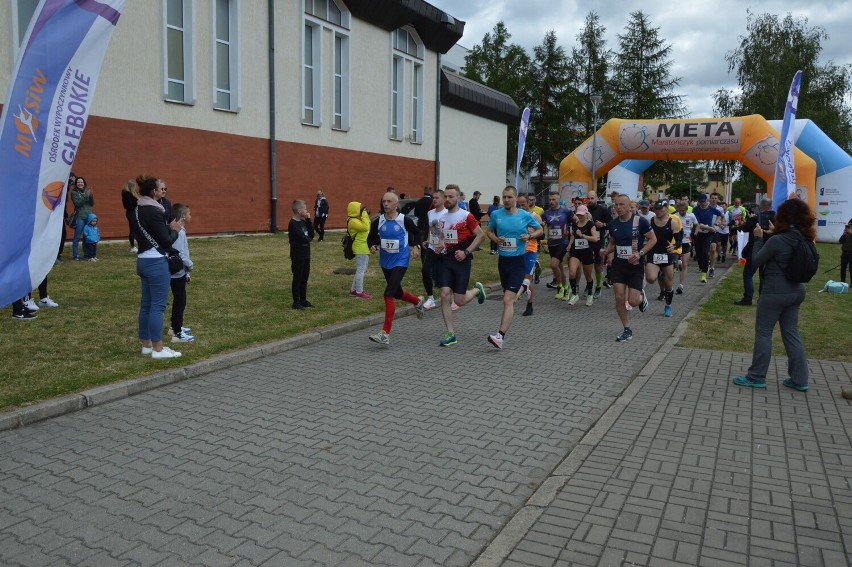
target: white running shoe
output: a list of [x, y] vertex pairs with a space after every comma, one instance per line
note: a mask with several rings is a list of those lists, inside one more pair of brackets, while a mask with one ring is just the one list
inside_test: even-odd
[[49, 297], [45, 297], [38, 302], [39, 305], [42, 306], [53, 308], [58, 308], [59, 304], [54, 301]]
[[592, 294], [588, 294], [586, 298], [586, 306], [592, 306], [594, 302], [594, 299]]
[[435, 309], [436, 305], [434, 297], [430, 296], [425, 302], [423, 306], [424, 310], [430, 310]]
[[501, 337], [499, 333], [493, 335], [489, 335], [488, 342], [492, 344], [495, 348], [499, 349], [503, 349], [503, 337]]
[[183, 331], [177, 334], [172, 336], [172, 342], [184, 342], [182, 343], [194, 342], [195, 337]]
[[23, 303], [26, 308], [32, 311], [38, 311], [39, 307], [36, 303], [32, 298], [31, 296], [27, 296], [27, 298]]
[[145, 346], [141, 347], [141, 354], [143, 355], [150, 356], [153, 351], [153, 347], [143, 347]]
[[168, 359], [181, 357], [182, 353], [173, 350], [168, 347], [164, 346], [162, 350], [158, 352], [153, 350], [151, 354], [152, 359], [157, 359], [155, 360], [164, 359]]
[[382, 330], [381, 330], [376, 333], [369, 336], [370, 340], [379, 344], [388, 345], [390, 344], [389, 335]]
[[568, 304], [572, 306], [576, 305], [579, 299], [578, 295], [572, 293], [568, 301]]

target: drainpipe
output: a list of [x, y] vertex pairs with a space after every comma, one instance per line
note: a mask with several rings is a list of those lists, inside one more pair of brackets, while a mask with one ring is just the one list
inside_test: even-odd
[[440, 188], [440, 142], [441, 102], [441, 55], [440, 51], [437, 55], [437, 77], [436, 100], [436, 124], [435, 147], [435, 177], [433, 186], [436, 190]]
[[274, 6], [274, 0], [268, 0], [268, 36], [269, 46], [268, 57], [269, 79], [269, 132], [270, 173], [271, 215], [270, 231], [275, 234], [278, 230], [277, 223], [277, 166], [276, 137], [276, 112], [275, 79], [275, 47], [274, 24], [275, 15]]

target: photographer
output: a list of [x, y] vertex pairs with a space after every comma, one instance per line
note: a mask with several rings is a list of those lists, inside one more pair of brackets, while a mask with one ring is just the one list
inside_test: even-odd
[[[844, 231], [839, 240], [841, 247], [840, 278], [840, 282], [846, 282], [847, 269], [852, 268], [852, 218], [846, 226]], [[852, 281], [852, 273], [850, 276], [850, 281]]]
[[[742, 306], [749, 306], [753, 304], [754, 287], [753, 280], [755, 269], [752, 259], [752, 252], [755, 238], [754, 233], [756, 227], [761, 227], [764, 243], [772, 234], [773, 229], [774, 213], [771, 209], [772, 203], [770, 199], [764, 198], [760, 201], [758, 214], [750, 217], [746, 220], [740, 228], [740, 231], [749, 234], [749, 241], [743, 250], [743, 257], [746, 261], [743, 272], [744, 295], [742, 299], [733, 303]], [[758, 291], [762, 290], [762, 280]]]

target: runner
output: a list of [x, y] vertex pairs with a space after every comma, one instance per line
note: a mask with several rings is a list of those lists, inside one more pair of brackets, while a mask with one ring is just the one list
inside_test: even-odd
[[419, 254], [420, 242], [416, 224], [412, 219], [399, 213], [398, 208], [399, 197], [394, 192], [386, 192], [382, 198], [383, 213], [372, 222], [368, 240], [372, 252], [380, 251], [380, 264], [387, 283], [384, 293], [385, 313], [383, 329], [369, 336], [370, 340], [379, 344], [390, 345], [390, 336], [395, 310], [395, 299], [399, 299], [415, 305], [417, 318], [422, 319], [424, 311], [424, 300], [402, 289], [402, 280], [409, 265], [409, 256], [416, 258]]
[[[532, 213], [540, 223], [542, 221], [544, 209], [536, 204], [536, 196], [534, 192], [530, 192], [526, 194], [528, 205], [527, 211]], [[533, 270], [534, 278], [534, 282], [536, 285], [540, 283], [540, 276], [542, 272], [542, 267], [538, 260], [539, 240], [540, 240], [546, 243], [547, 234], [545, 234], [543, 238], [537, 239], [535, 248], [536, 254], [536, 258]], [[529, 313], [525, 311], [524, 315], [532, 315], [532, 310], [530, 306]], [[521, 194], [517, 197], [520, 198]]]
[[655, 217], [655, 213], [650, 210], [650, 202], [646, 199], [641, 199], [638, 203], [638, 214], [650, 223]]
[[473, 214], [459, 207], [460, 190], [457, 185], [449, 184], [445, 189], [445, 211], [435, 218], [441, 224], [442, 238], [440, 243], [441, 249], [438, 255], [442, 258], [438, 263], [442, 270], [442, 275], [438, 278], [441, 292], [441, 309], [447, 331], [439, 346], [452, 346], [458, 343], [454, 329], [452, 304], [462, 306], [476, 297], [479, 304], [484, 303], [486, 296], [484, 288], [480, 282], [476, 282], [473, 289], [466, 289], [470, 279], [473, 251], [477, 250], [485, 235]]
[[593, 298], [597, 299], [600, 297], [602, 284], [609, 288], [611, 284], [608, 271], [606, 283], [603, 280], [603, 266], [607, 259], [598, 252], [606, 245], [607, 233], [609, 224], [612, 220], [612, 216], [605, 204], [599, 202], [596, 191], [589, 191], [588, 196], [588, 203], [587, 207], [599, 235], [599, 240], [593, 249], [595, 257], [595, 273], [596, 283]]
[[439, 279], [443, 274], [443, 269], [440, 264], [441, 258], [439, 253], [443, 245], [442, 240], [441, 224], [438, 220], [440, 216], [446, 212], [444, 207], [445, 197], [444, 191], [440, 189], [432, 191], [430, 186], [430, 205], [435, 208], [426, 211], [425, 229], [421, 229], [421, 238], [425, 239], [422, 246], [422, 256], [424, 260], [422, 264], [422, 279], [429, 295], [424, 305], [425, 310], [430, 310], [436, 307], [436, 303], [430, 291], [437, 287], [440, 293], [441, 283]]
[[[489, 221], [488, 238], [499, 245], [498, 269], [503, 292], [503, 309], [498, 333], [488, 336], [488, 340], [495, 348], [502, 349], [505, 336], [509, 329], [514, 315], [514, 304], [522, 288], [525, 271], [524, 255], [525, 251], [525, 243], [529, 240], [543, 235], [542, 227], [528, 211], [518, 209], [516, 205], [517, 193], [515, 187], [507, 186], [502, 193], [503, 208], [496, 211]], [[531, 234], [528, 230], [529, 226], [535, 229]]]
[[676, 204], [678, 218], [681, 222], [683, 229], [683, 233], [681, 247], [681, 253], [679, 257], [679, 284], [676, 290], [676, 294], [683, 294], [685, 290], [684, 284], [686, 277], [693, 233], [697, 224], [697, 220], [694, 214], [688, 211], [688, 206], [686, 201], [681, 200]]
[[654, 206], [655, 217], [650, 224], [655, 236], [656, 242], [649, 252], [649, 260], [645, 268], [645, 277], [648, 284], [660, 280], [665, 301], [664, 316], [672, 317], [673, 283], [673, 276], [674, 256], [680, 253], [680, 246], [683, 236], [683, 227], [678, 217], [670, 215], [667, 202], [659, 199]]
[[570, 254], [569, 258], [570, 292], [565, 294], [564, 299], [573, 307], [579, 299], [578, 290], [579, 271], [582, 264], [586, 288], [586, 306], [592, 306], [594, 299], [593, 288], [594, 280], [592, 275], [595, 263], [595, 246], [599, 240], [597, 229], [592, 221], [587, 207], [582, 205], [577, 208], [577, 214], [570, 227]]
[[569, 208], [561, 207], [558, 193], [550, 193], [548, 197], [549, 208], [544, 214], [544, 220], [547, 227], [547, 237], [548, 251], [551, 259], [550, 264], [553, 274], [555, 285], [557, 291], [555, 295], [556, 299], [561, 299], [570, 294], [566, 284], [566, 279], [563, 264], [567, 249], [570, 233], [568, 225], [574, 214]]
[[[530, 282], [532, 281], [535, 273], [535, 283], [539, 283], [537, 274], [541, 272], [538, 263], [538, 256], [539, 242], [537, 238], [530, 238], [527, 242], [525, 249], [524, 259], [526, 272], [522, 287], [517, 296], [518, 301], [525, 292], [527, 299], [527, 304], [522, 316], [531, 316], [533, 313], [533, 303], [532, 305], [533, 291]], [[542, 224], [542, 219], [536, 212], [531, 210], [528, 197], [526, 195], [522, 195], [517, 198], [517, 208], [530, 213], [536, 221]], [[533, 232], [534, 228], [529, 228], [528, 231]]]
[[694, 207], [693, 213], [697, 221], [696, 229], [693, 240], [694, 252], [700, 269], [699, 282], [706, 284], [707, 279], [711, 246], [715, 233], [717, 220], [721, 213], [715, 207], [711, 207], [708, 201], [708, 196], [702, 193], [698, 197], [698, 206]]
[[[720, 193], [714, 192], [710, 194], [709, 202], [709, 206], [714, 209], [720, 214], [713, 220], [715, 221], [713, 234], [711, 240], [709, 258], [709, 270], [707, 274], [709, 278], [715, 277], [715, 268], [723, 236], [725, 236], [725, 243], [727, 243], [727, 238], [728, 230], [726, 224], [726, 216], [724, 210], [720, 205]], [[722, 248], [722, 260], [724, 263], [724, 248]]]
[[607, 247], [603, 252], [611, 261], [611, 274], [615, 296], [616, 311], [624, 328], [622, 333], [616, 337], [616, 341], [623, 342], [632, 339], [633, 333], [629, 325], [629, 320], [625, 302], [632, 307], [638, 306], [641, 313], [647, 310], [648, 302], [643, 289], [644, 271], [643, 265], [646, 254], [656, 244], [656, 238], [647, 220], [631, 212], [629, 196], [620, 195], [616, 198], [614, 209], [617, 216], [609, 225], [610, 237]]
[[737, 248], [738, 232], [748, 217], [748, 210], [742, 206], [741, 198], [734, 198], [732, 205], [727, 208], [729, 222], [730, 224], [730, 243], [729, 252], [734, 256], [737, 252]]

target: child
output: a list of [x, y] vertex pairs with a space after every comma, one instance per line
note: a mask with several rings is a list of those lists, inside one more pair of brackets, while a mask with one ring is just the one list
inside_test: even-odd
[[89, 213], [86, 220], [86, 223], [83, 229], [83, 240], [84, 258], [92, 262], [97, 262], [98, 260], [96, 253], [97, 244], [100, 240], [100, 235], [97, 216], [93, 213]]
[[304, 200], [294, 200], [292, 206], [293, 215], [289, 223], [288, 230], [292, 273], [293, 271], [292, 292], [293, 301], [292, 308], [299, 310], [314, 307], [306, 298], [306, 292], [310, 269], [311, 242], [314, 236], [314, 229], [310, 220], [310, 216]]
[[175, 220], [182, 221], [177, 239], [172, 245], [179, 253], [185, 268], [171, 275], [170, 285], [173, 297], [171, 317], [171, 332], [173, 342], [193, 342], [196, 338], [190, 334], [191, 329], [183, 326], [183, 318], [186, 305], [186, 285], [192, 282], [190, 273], [193, 268], [193, 263], [190, 258], [186, 233], [184, 226], [191, 221], [191, 213], [189, 205], [178, 203], [173, 205], [172, 212]]

